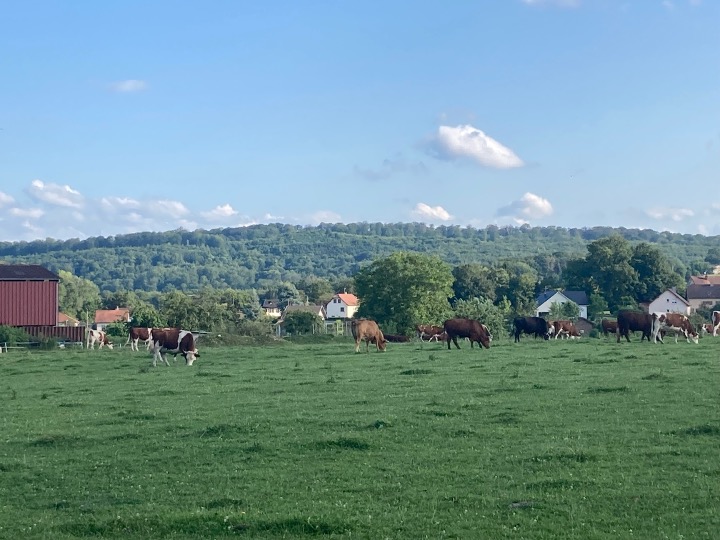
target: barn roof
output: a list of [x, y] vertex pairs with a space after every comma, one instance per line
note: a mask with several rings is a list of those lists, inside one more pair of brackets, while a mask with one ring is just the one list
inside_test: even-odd
[[39, 265], [22, 265], [0, 264], [0, 280], [10, 281], [29, 280], [50, 280], [59, 281], [60, 277], [54, 273]]

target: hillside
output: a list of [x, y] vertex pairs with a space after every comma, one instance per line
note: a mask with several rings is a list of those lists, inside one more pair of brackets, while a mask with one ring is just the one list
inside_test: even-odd
[[405, 250], [436, 254], [452, 265], [473, 262], [488, 264], [505, 259], [519, 259], [529, 262], [542, 273], [548, 259], [561, 263], [585, 255], [587, 243], [612, 234], [618, 234], [632, 242], [646, 242], [656, 246], [670, 258], [676, 271], [683, 274], [711, 269], [703, 260], [710, 249], [720, 249], [720, 238], [623, 228], [597, 227], [584, 229], [551, 227], [488, 227], [480, 229], [451, 226], [434, 227], [416, 223], [355, 223], [351, 224], [325, 224], [315, 227], [274, 224], [191, 232], [180, 230], [158, 233], [143, 233], [62, 241], [51, 240], [27, 242], [0, 243], [0, 262], [41, 264], [54, 271], [65, 270], [93, 281], [103, 290], [165, 291], [170, 289], [193, 290], [208, 286], [242, 289], [261, 288], [280, 281], [295, 281], [309, 275], [334, 279], [353, 275], [364, 263], [399, 250]]

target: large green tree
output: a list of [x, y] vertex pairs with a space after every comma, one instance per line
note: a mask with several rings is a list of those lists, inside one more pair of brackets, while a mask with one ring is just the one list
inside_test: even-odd
[[416, 324], [440, 324], [451, 312], [448, 299], [453, 295], [452, 289], [453, 277], [450, 267], [438, 257], [419, 253], [397, 252], [387, 257], [375, 261], [356, 274], [355, 279], [356, 288], [360, 301], [358, 316], [371, 318], [377, 321], [383, 330], [389, 333], [409, 333]]
[[454, 298], [457, 300], [468, 300], [474, 298], [484, 298], [492, 301], [496, 301], [496, 291], [499, 285], [496, 279], [498, 275], [492, 268], [478, 263], [461, 264], [453, 268], [452, 272], [454, 280], [453, 286]]
[[667, 289], [675, 287], [684, 287], [684, 281], [682, 276], [674, 271], [667, 257], [658, 249], [646, 243], [640, 243], [634, 247], [630, 263], [637, 273], [638, 281], [635, 291], [635, 299], [639, 302], [651, 302]]
[[93, 318], [95, 310], [99, 307], [101, 301], [99, 288], [90, 280], [76, 276], [67, 271], [61, 270], [58, 273], [60, 279], [58, 295], [59, 310], [66, 314], [84, 321], [86, 317]]

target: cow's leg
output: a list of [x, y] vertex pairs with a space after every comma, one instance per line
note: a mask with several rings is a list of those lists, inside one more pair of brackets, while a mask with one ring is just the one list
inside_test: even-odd
[[717, 333], [720, 328], [720, 323], [719, 323], [713, 326], [713, 337], [717, 337]]
[[359, 352], [360, 344], [361, 340], [357, 338], [356, 337], [355, 344], [355, 352], [357, 353]]
[[453, 336], [452, 339], [452, 340], [455, 345], [457, 349], [460, 349], [457, 338], [457, 336]]

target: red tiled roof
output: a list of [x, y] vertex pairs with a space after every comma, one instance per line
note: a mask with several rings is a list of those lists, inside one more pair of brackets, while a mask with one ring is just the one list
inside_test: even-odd
[[695, 285], [720, 285], [720, 275], [699, 275], [695, 276], [690, 276], [690, 284]]
[[117, 321], [125, 322], [129, 320], [129, 308], [118, 308], [111, 310], [96, 310], [95, 315], [95, 323], [99, 323], [103, 324], [108, 323], [119, 322]]
[[338, 293], [337, 295], [339, 299], [343, 301], [346, 305], [351, 306], [355, 306], [359, 305], [359, 301], [357, 297], [353, 294], [349, 293]]
[[65, 314], [66, 313], [59, 312], [58, 315], [58, 323], [65, 323], [67, 322], [76, 323], [80, 322], [78, 320]]

